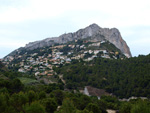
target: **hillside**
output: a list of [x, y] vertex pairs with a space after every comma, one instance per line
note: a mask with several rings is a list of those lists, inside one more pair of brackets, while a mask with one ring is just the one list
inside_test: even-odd
[[[5, 113], [20, 113], [18, 112], [31, 113], [106, 113], [109, 111], [124, 113], [149, 113], [150, 109], [150, 102], [148, 98], [136, 98], [132, 97], [127, 101], [120, 100], [113, 96], [101, 96], [100, 100], [95, 96], [88, 96], [83, 94], [79, 92], [81, 88], [77, 90], [73, 90], [78, 88], [77, 86], [82, 87], [87, 84], [96, 87], [102, 88], [106, 88], [106, 90], [111, 92], [117, 96], [122, 97], [127, 97], [131, 95], [134, 96], [148, 96], [149, 92], [149, 88], [150, 72], [149, 73], [150, 67], [150, 55], [146, 56], [140, 56], [136, 58], [125, 59], [123, 60], [119, 59], [117, 60], [102, 58], [96, 58], [92, 61], [86, 62], [82, 60], [78, 61], [77, 60], [60, 68], [55, 68], [58, 74], [64, 74], [64, 78], [66, 81], [66, 86], [73, 91], [66, 90], [64, 91], [62, 82], [55, 84], [56, 83], [45, 85], [47, 84], [42, 84], [32, 85], [34, 84], [25, 85], [26, 79], [24, 79], [21, 76], [19, 80], [15, 78], [9, 80], [7, 79], [0, 79], [0, 112]], [[106, 92], [101, 89], [94, 88], [87, 86], [88, 89], [91, 89], [90, 93], [96, 93], [96, 96], [99, 92], [101, 94]], [[10, 74], [15, 77], [19, 74], [11, 72]], [[22, 78], [22, 82], [20, 81]]]
[[[31, 50], [27, 50], [24, 48], [22, 48], [15, 52], [11, 56], [7, 56], [3, 59], [3, 63], [10, 69], [24, 73], [25, 73], [36, 76], [37, 78], [42, 77], [51, 78], [56, 75], [54, 70], [52, 69], [55, 67], [59, 67], [63, 65], [71, 63], [73, 61], [83, 59], [81, 60], [89, 62], [95, 58], [100, 58], [117, 59], [126, 58], [126, 56], [117, 48], [111, 43], [110, 42], [106, 40], [100, 41], [90, 41], [86, 40], [82, 39], [84, 40], [78, 40], [72, 41], [62, 45], [63, 44], [57, 44], [49, 47], [45, 47], [38, 49]], [[50, 79], [47, 83], [55, 82], [55, 80], [53, 79], [54, 81], [50, 81]]]
[[66, 82], [66, 87], [70, 89], [76, 89], [79, 87], [83, 87], [89, 85], [94, 87], [106, 89], [106, 91], [107, 91], [121, 98], [125, 98], [124, 97], [128, 98], [132, 96], [136, 96], [138, 97], [140, 96], [149, 97], [150, 89], [149, 90], [150, 84], [150, 55], [146, 56], [141, 56], [128, 59], [120, 60], [112, 60], [108, 59], [96, 58], [93, 60], [89, 62], [75, 62], [69, 65], [63, 66], [62, 68], [58, 68], [56, 69], [57, 73], [63, 75], [63, 77]]
[[3, 63], [10, 69], [16, 71], [28, 74], [36, 77], [39, 81], [43, 80], [44, 81], [48, 84], [49, 83], [57, 82], [56, 78], [56, 74], [54, 70], [52, 69], [55, 67], [61, 67], [61, 66], [72, 62], [73, 61], [77, 60], [81, 60], [89, 62], [95, 58], [99, 58], [118, 59], [122, 59], [131, 57], [131, 53], [126, 43], [122, 38], [120, 33], [118, 29], [114, 28], [110, 29], [106, 28], [102, 28], [100, 27], [96, 24], [92, 24], [87, 27], [83, 29], [81, 29], [76, 32], [72, 33], [64, 34], [58, 37], [48, 38], [43, 40], [30, 43], [25, 46], [13, 51], [3, 59]]
[[0, 71], [5, 71], [6, 69], [4, 64], [0, 61]]

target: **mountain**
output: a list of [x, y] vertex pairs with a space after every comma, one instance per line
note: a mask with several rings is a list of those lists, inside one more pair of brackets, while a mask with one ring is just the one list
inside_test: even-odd
[[105, 39], [106, 40], [113, 44], [119, 49], [120, 49], [123, 54], [128, 57], [130, 57], [132, 56], [129, 48], [125, 41], [123, 40], [120, 33], [118, 29], [114, 28], [111, 29], [107, 28], [102, 28], [100, 27], [96, 24], [91, 24], [91, 25], [83, 29], [78, 30], [77, 32], [65, 34], [61, 35], [58, 37], [47, 38], [43, 40], [39, 41], [31, 42], [28, 44], [26, 44], [25, 49], [30, 50], [32, 50], [43, 47], [51, 46], [55, 44], [64, 44], [71, 41], [82, 39], [86, 39], [96, 41], [101, 41]]
[[[97, 88], [104, 89], [108, 92], [122, 98], [124, 97], [137, 96], [145, 96], [147, 97], [150, 92], [150, 82], [149, 84], [150, 76], [150, 55], [144, 56], [126, 58], [131, 56], [130, 51], [126, 43], [122, 38], [119, 31], [115, 28], [110, 29], [106, 28], [100, 28], [97, 24], [93, 24], [85, 28], [77, 31], [78, 32], [72, 33], [64, 34], [58, 37], [48, 38], [44, 40], [30, 43], [23, 47], [16, 50], [1, 60], [5, 65], [9, 69], [20, 72], [25, 73], [24, 75], [35, 78], [42, 83], [48, 84], [53, 83], [58, 83], [60, 82], [64, 84], [66, 88], [71, 89], [76, 89], [81, 87], [90, 86]], [[1, 64], [0, 62], [0, 66], [4, 66]]]
[[93, 24], [83, 29], [78, 30], [77, 32], [73, 33], [64, 34], [58, 37], [48, 38], [41, 41], [38, 41], [27, 44], [25, 47], [22, 47], [14, 51], [8, 55], [3, 59], [3, 63], [10, 69], [21, 72], [26, 73], [30, 75], [41, 76], [41, 75], [46, 77], [48, 76], [55, 75], [55, 71], [54, 71], [53, 67], [58, 67], [70, 63], [74, 62], [76, 60], [80, 60], [89, 62], [90, 61], [96, 58], [118, 59], [124, 59], [127, 57], [131, 57], [131, 54], [129, 48], [126, 43], [122, 38], [119, 31], [115, 28], [110, 29], [106, 28], [102, 28], [95, 24]]

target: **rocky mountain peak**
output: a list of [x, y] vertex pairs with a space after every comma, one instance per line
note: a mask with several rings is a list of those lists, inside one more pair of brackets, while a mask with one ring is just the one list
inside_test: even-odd
[[100, 29], [100, 25], [99, 27], [98, 25], [94, 23], [88, 26], [89, 28], [97, 30]]
[[92, 24], [87, 27], [83, 29], [78, 30], [77, 32], [60, 35], [59, 37], [48, 38], [41, 41], [38, 41], [30, 43], [25, 46], [25, 48], [31, 50], [42, 47], [49, 46], [50, 46], [56, 43], [62, 44], [66, 43], [70, 41], [81, 39], [85, 39], [91, 37], [90, 40], [101, 41], [102, 41], [102, 39], [108, 40], [110, 43], [114, 44], [117, 48], [121, 50], [123, 54], [127, 56], [127, 57], [131, 57], [131, 53], [129, 48], [125, 41], [122, 38], [120, 33], [118, 29], [114, 28], [108, 29], [110, 28], [102, 28], [100, 27], [96, 24]]

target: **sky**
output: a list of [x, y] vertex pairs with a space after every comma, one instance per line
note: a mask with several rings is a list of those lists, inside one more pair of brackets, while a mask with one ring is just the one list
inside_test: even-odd
[[82, 28], [84, 28], [94, 23], [98, 24], [101, 28], [115, 28], [119, 29], [123, 39], [124, 39], [130, 48], [132, 56], [137, 56], [141, 54], [144, 55], [148, 55], [150, 52], [150, 0], [0, 0], [0, 58], [2, 58], [14, 50], [20, 47], [24, 47], [27, 43], [35, 41], [44, 39], [50, 37], [55, 37], [65, 33], [74, 32]]

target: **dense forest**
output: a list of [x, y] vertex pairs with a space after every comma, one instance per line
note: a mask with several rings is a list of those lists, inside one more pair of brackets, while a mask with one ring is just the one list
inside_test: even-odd
[[[89, 62], [85, 62], [82, 60], [75, 60], [70, 64], [61, 65], [61, 67], [57, 68], [55, 66], [54, 70], [59, 74], [62, 74], [65, 81], [67, 82], [65, 86], [62, 81], [58, 79], [58, 83], [48, 84], [43, 84], [42, 82], [34, 84], [25, 84], [18, 78], [21, 77], [35, 79], [33, 76], [31, 76], [9, 70], [0, 62], [0, 113], [107, 113], [107, 109], [112, 109], [117, 111], [120, 113], [150, 113], [150, 103], [149, 99], [143, 100], [139, 98], [137, 99], [133, 99], [129, 101], [121, 101], [117, 98], [127, 98], [133, 96], [142, 97], [144, 96], [149, 98], [150, 91], [149, 87], [150, 87], [149, 79], [150, 81], [150, 55], [144, 56], [140, 56], [127, 59], [120, 59], [114, 60], [110, 59], [96, 58]], [[86, 86], [87, 85], [92, 86], [98, 88], [104, 89], [108, 92], [113, 94], [115, 96], [102, 96], [99, 101], [97, 97], [91, 96], [87, 96], [79, 92], [78, 88]], [[71, 90], [65, 91], [63, 86]], [[74, 93], [74, 88], [76, 90]]]
[[108, 96], [102, 96], [100, 100], [99, 101], [97, 97], [90, 97], [82, 94], [78, 92], [72, 92], [64, 91], [60, 84], [53, 84], [45, 85], [41, 84], [37, 85], [26, 85], [22, 84], [20, 80], [15, 78], [12, 79], [9, 78], [5, 79], [0, 79], [0, 113], [107, 113], [107, 109], [112, 109], [117, 111], [120, 113], [149, 113], [150, 111], [150, 101], [148, 100], [140, 100], [142, 99], [130, 100], [129, 102], [125, 102], [119, 101], [116, 97]]
[[121, 98], [128, 98], [132, 96], [143, 97], [150, 97], [150, 70], [150, 55], [144, 56], [140, 55], [142, 56], [130, 58], [114, 60], [110, 59], [96, 58], [92, 61], [88, 62], [85, 62], [81, 60], [72, 62], [72, 64], [68, 65], [68, 64], [60, 68], [58, 68], [54, 69], [56, 70], [58, 74], [63, 74], [63, 76], [66, 81], [66, 87], [70, 89], [76, 89], [79, 87], [83, 87], [88, 85], [99, 88], [105, 89], [109, 92]]

